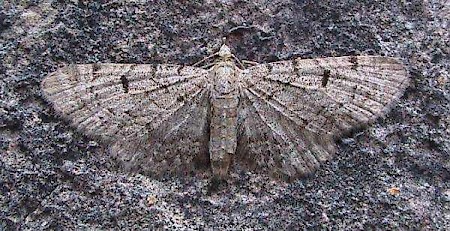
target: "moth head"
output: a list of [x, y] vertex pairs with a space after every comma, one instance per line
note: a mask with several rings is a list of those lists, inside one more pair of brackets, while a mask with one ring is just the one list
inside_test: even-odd
[[223, 44], [220, 49], [218, 53], [219, 57], [224, 58], [231, 58], [232, 56], [231, 50], [230, 49], [227, 45]]

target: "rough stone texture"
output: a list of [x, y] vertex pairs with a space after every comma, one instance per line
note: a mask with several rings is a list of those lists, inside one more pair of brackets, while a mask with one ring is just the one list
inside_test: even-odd
[[[199, 229], [211, 228], [234, 229], [293, 229], [333, 227], [337, 229], [450, 229], [450, 159], [449, 32], [450, 6], [446, 0], [414, 1], [311, 1], [180, 1], [154, 2], [134, 1], [102, 3], [90, 1], [36, 1], [4, 1], [0, 15], [0, 188], [0, 229], [146, 228]], [[400, 57], [409, 70], [413, 82], [398, 104], [388, 115], [370, 127], [342, 140], [336, 158], [326, 163], [312, 176], [289, 184], [271, 181], [263, 177], [249, 174], [234, 174], [226, 188], [211, 193], [206, 178], [193, 177], [156, 180], [139, 175], [131, 176], [118, 172], [105, 156], [105, 148], [71, 129], [42, 99], [39, 87], [41, 79], [59, 66], [69, 63], [117, 62], [130, 63], [170, 63], [191, 64], [217, 49], [223, 37], [227, 37], [234, 52], [240, 59], [264, 62], [302, 57], [308, 58], [360, 54], [373, 54]]]

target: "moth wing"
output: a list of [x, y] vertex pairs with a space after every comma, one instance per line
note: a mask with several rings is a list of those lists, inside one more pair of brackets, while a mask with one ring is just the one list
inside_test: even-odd
[[403, 93], [408, 84], [407, 73], [403, 65], [393, 58], [374, 56], [353, 56], [349, 57], [307, 59], [298, 59], [257, 65], [242, 71], [241, 76], [241, 106], [239, 110], [239, 128], [237, 162], [248, 168], [289, 179], [293, 179], [310, 173], [319, 166], [320, 162], [330, 159], [336, 151], [335, 140], [341, 137], [353, 129], [367, 125], [377, 118], [386, 114], [391, 106]]
[[195, 161], [207, 159], [207, 143], [209, 138], [206, 131], [208, 107], [207, 71], [199, 68], [176, 65], [116, 64], [87, 64], [85, 65], [70, 65], [48, 75], [43, 81], [41, 85], [45, 98], [52, 103], [56, 112], [69, 121], [78, 130], [105, 143], [110, 144], [110, 153], [122, 163], [126, 169], [144, 171], [157, 174], [165, 172], [176, 172], [187, 171], [194, 168]]

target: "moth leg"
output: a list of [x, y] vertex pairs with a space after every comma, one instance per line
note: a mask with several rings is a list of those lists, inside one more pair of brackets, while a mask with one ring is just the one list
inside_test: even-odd
[[243, 63], [242, 64], [241, 60], [239, 60], [233, 53], [232, 56], [234, 59], [239, 65], [242, 69], [245, 69], [245, 67]]
[[214, 63], [208, 63], [210, 64], [206, 64], [202, 66], [199, 67], [203, 69], [208, 69], [212, 67], [213, 65], [214, 67]]
[[242, 60], [242, 61], [243, 64], [247, 64], [251, 66], [259, 65], [260, 63], [252, 61], [246, 60]]
[[[192, 66], [197, 67], [201, 64], [208, 60], [212, 59], [213, 58], [218, 55], [218, 52], [217, 52], [213, 54], [204, 58], [201, 60], [193, 64]], [[209, 64], [207, 65], [211, 65], [213, 64]]]

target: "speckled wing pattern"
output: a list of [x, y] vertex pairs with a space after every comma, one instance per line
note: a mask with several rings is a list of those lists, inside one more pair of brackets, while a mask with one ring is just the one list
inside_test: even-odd
[[[309, 174], [323, 162], [331, 158], [336, 151], [336, 140], [352, 129], [366, 125], [387, 112], [393, 102], [401, 96], [408, 83], [406, 71], [400, 63], [392, 58], [376, 56], [357, 56], [332, 58], [300, 59], [261, 64], [242, 70], [235, 65], [228, 47], [223, 46], [223, 54], [210, 70], [180, 65], [103, 64], [70, 65], [51, 74], [42, 81], [42, 88], [46, 99], [53, 103], [55, 110], [79, 130], [90, 136], [98, 138], [108, 144], [110, 153], [126, 170], [158, 176], [168, 173], [188, 173], [203, 167], [212, 167], [214, 177], [224, 178], [231, 163], [236, 168], [243, 168], [275, 177], [290, 180]], [[220, 101], [220, 109], [212, 105]], [[237, 105], [227, 105], [230, 100]], [[229, 87], [221, 89], [213, 86]], [[228, 88], [237, 90], [228, 92]]]
[[392, 58], [377, 56], [353, 56], [349, 57], [338, 57], [310, 59], [298, 59], [257, 65], [242, 71], [240, 77], [241, 81], [240, 104], [238, 119], [238, 148], [235, 159], [236, 164], [257, 172], [261, 172], [286, 179], [294, 179], [312, 172], [322, 162], [329, 159], [336, 151], [335, 140], [351, 130], [366, 125], [387, 112], [392, 104], [402, 95], [408, 83], [407, 73], [402, 64]]
[[83, 65], [72, 65], [62, 68], [46, 77], [41, 84], [46, 99], [53, 104], [55, 110], [80, 131], [90, 136], [95, 137], [111, 145], [109, 148], [112, 156], [116, 158], [126, 170], [143, 170], [150, 174], [181, 172], [189, 172], [197, 167], [192, 164], [202, 162], [208, 162], [208, 115], [209, 105], [208, 92], [206, 88], [208, 71], [200, 68], [176, 65], [114, 64], [87, 64]]

